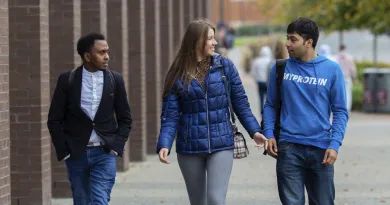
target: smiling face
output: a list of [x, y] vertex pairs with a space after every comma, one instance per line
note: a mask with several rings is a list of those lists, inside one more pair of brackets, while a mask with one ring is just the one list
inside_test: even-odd
[[207, 35], [207, 39], [205, 41], [204, 49], [203, 54], [204, 52], [205, 56], [213, 56], [215, 51], [215, 46], [216, 48], [217, 43], [215, 39], [215, 34], [213, 29], [209, 28], [208, 31]]

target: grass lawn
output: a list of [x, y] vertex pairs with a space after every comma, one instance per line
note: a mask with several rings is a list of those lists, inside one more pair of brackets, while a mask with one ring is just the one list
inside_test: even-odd
[[236, 37], [235, 41], [234, 42], [234, 47], [239, 47], [245, 45], [249, 44], [247, 43], [252, 43], [257, 41], [262, 38], [260, 37], [262, 36], [253, 36], [243, 37], [239, 36], [241, 37]]
[[[255, 42], [265, 37], [266, 36], [240, 36], [235, 38], [234, 47], [237, 47], [244, 46], [251, 43]], [[276, 34], [283, 42], [286, 41], [286, 37], [285, 36], [280, 34]]]

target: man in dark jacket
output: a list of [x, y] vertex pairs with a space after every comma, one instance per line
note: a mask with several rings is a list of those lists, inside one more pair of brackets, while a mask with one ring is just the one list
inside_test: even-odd
[[123, 78], [120, 74], [107, 69], [109, 58], [109, 48], [104, 36], [96, 33], [92, 33], [80, 38], [77, 44], [77, 50], [83, 61], [83, 65], [71, 71], [63, 73], [59, 76], [50, 107], [47, 123], [58, 160], [65, 161], [72, 189], [73, 199], [75, 205], [99, 204], [104, 205], [108, 204], [112, 188], [115, 182], [116, 172], [116, 156], [121, 156], [131, 129], [132, 120]]

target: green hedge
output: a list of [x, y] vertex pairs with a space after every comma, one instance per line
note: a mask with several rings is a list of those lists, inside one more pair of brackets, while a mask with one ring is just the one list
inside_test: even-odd
[[[374, 67], [373, 63], [369, 61], [356, 61], [357, 75], [358, 75], [359, 83], [353, 86], [352, 93], [353, 97], [352, 102], [352, 110], [362, 110], [363, 102], [363, 85], [364, 81], [363, 76], [364, 69], [367, 68]], [[386, 63], [378, 63], [378, 68], [390, 68], [390, 64]]]
[[352, 91], [352, 110], [362, 110], [363, 102], [363, 85], [362, 81], [359, 81], [359, 83], [353, 86]]
[[[363, 82], [363, 72], [365, 68], [370, 68], [374, 67], [373, 63], [369, 61], [356, 61], [355, 64], [356, 62], [357, 73], [359, 81]], [[390, 64], [388, 63], [384, 63], [380, 62], [382, 63], [378, 63], [378, 68], [390, 68]]]
[[252, 25], [243, 25], [236, 28], [236, 35], [239, 36], [253, 36], [266, 35], [272, 33], [285, 32], [286, 30], [285, 26], [283, 25], [256, 24]]

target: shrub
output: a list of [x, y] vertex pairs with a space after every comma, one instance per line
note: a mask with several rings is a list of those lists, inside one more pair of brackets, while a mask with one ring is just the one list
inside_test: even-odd
[[[357, 70], [358, 79], [362, 82], [363, 80], [363, 73], [365, 68], [370, 68], [374, 67], [374, 66], [373, 62], [367, 61], [355, 61]], [[378, 68], [390, 68], [390, 64], [381, 62], [379, 63], [378, 64]]]
[[236, 35], [239, 36], [252, 36], [267, 35], [272, 33], [285, 32], [285, 30], [286, 30], [284, 25], [263, 24], [253, 24], [251, 25], [243, 25], [236, 28]]
[[352, 110], [362, 110], [363, 104], [363, 86], [362, 81], [359, 81], [359, 83], [353, 86], [352, 91]]
[[[352, 105], [352, 109], [355, 110], [362, 110], [363, 104], [363, 93], [364, 85], [363, 87], [364, 81], [363, 73], [365, 68], [370, 68], [374, 67], [373, 62], [367, 61], [356, 61], [357, 72], [358, 80], [359, 78], [359, 83], [353, 86], [352, 94], [353, 96]], [[390, 64], [380, 62], [382, 63], [378, 63], [378, 68], [390, 68]]]

